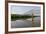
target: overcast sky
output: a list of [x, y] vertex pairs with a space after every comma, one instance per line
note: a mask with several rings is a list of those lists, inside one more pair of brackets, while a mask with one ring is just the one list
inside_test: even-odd
[[11, 13], [19, 14], [23, 14], [27, 12], [30, 13], [32, 13], [32, 11], [30, 10], [34, 9], [34, 12], [40, 14], [40, 6], [21, 6], [15, 5], [11, 5]]

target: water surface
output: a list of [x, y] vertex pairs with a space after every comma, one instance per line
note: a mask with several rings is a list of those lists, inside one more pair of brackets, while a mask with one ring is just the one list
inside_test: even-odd
[[24, 19], [20, 19], [15, 21], [11, 21], [11, 28], [20, 28], [31, 27], [40, 27], [40, 17], [37, 17], [33, 18], [33, 21], [34, 20], [32, 24], [32, 19], [32, 18], [29, 18], [25, 20]]

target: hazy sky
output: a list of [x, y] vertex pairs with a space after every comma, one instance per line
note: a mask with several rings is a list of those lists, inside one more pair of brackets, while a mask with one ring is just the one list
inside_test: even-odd
[[34, 12], [38, 14], [40, 14], [40, 6], [21, 6], [15, 5], [11, 5], [11, 13], [19, 14], [23, 14], [27, 12], [32, 13], [32, 11], [30, 10], [34, 9]]

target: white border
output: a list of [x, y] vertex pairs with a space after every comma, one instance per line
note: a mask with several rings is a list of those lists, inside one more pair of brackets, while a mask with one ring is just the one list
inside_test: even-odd
[[[43, 5], [33, 4], [25, 4], [13, 3], [8, 3], [8, 31], [21, 31], [32, 30], [39, 30], [43, 29]], [[11, 25], [11, 21], [10, 17], [11, 19], [11, 14], [10, 9], [11, 5], [15, 5], [26, 6], [41, 6], [41, 27], [37, 27], [25, 28], [13, 28], [12, 30]]]

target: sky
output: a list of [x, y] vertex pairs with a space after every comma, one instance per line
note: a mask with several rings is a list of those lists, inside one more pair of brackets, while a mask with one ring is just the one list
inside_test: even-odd
[[40, 8], [41, 10], [40, 6], [21, 6], [15, 5], [11, 5], [11, 13], [14, 14], [31, 14], [32, 13], [32, 9], [33, 9], [35, 14], [40, 15]]

